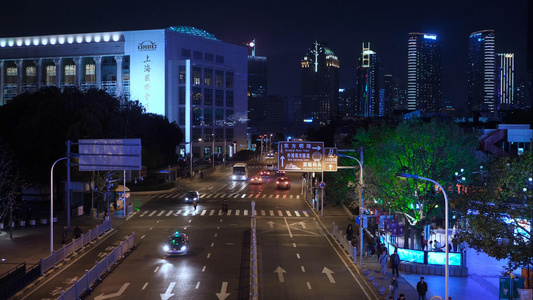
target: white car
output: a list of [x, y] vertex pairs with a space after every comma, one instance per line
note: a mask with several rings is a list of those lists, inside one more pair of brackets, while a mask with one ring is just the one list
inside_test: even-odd
[[273, 169], [274, 171], [274, 165], [272, 164], [267, 164], [266, 166], [266, 170], [272, 171]]

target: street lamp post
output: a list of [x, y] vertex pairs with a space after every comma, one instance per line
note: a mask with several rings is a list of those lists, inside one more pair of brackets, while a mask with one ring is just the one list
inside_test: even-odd
[[193, 139], [191, 135], [191, 139], [189, 144], [190, 146], [190, 169], [189, 173], [190, 177], [190, 180], [193, 180], [192, 174], [193, 166]]
[[55, 166], [57, 162], [67, 159], [69, 157], [65, 157], [59, 159], [54, 162], [51, 168], [50, 177], [51, 177], [50, 182], [51, 182], [50, 189], [50, 238], [50, 246], [51, 254], [53, 254], [53, 205], [53, 194], [54, 196], [53, 187], [53, 171]]
[[363, 176], [363, 166], [362, 164], [357, 158], [343, 154], [338, 153], [337, 156], [341, 157], [345, 157], [353, 159], [358, 162], [358, 163], [360, 167], [360, 176], [359, 180], [360, 192], [360, 200], [359, 215], [360, 241], [360, 267], [363, 268], [363, 214], [363, 189], [364, 185]]
[[213, 132], [212, 137], [212, 149], [211, 153], [212, 159], [212, 166], [214, 169], [215, 164], [214, 162], [215, 158], [214, 149], [215, 136]]
[[448, 216], [448, 200], [447, 195], [445, 191], [441, 185], [437, 182], [431, 179], [426, 178], [411, 174], [405, 173], [397, 173], [396, 176], [403, 178], [412, 178], [431, 182], [437, 185], [443, 192], [444, 197], [445, 201], [445, 238], [446, 242], [445, 249], [446, 256], [445, 269], [445, 299], [448, 299], [448, 288], [449, 266], [449, 249], [448, 242], [449, 244], [448, 238], [449, 232], [448, 221], [449, 223]]

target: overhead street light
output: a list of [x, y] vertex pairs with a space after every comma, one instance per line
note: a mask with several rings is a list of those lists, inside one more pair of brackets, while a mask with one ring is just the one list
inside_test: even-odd
[[437, 182], [431, 179], [426, 178], [411, 174], [405, 173], [396, 173], [396, 176], [407, 179], [412, 178], [418, 180], [422, 180], [431, 182], [437, 185], [443, 192], [444, 197], [445, 201], [445, 237], [446, 241], [445, 250], [446, 255], [445, 268], [445, 298], [443, 299], [448, 299], [448, 288], [449, 266], [449, 248], [448, 243], [449, 245], [448, 234], [449, 236], [448, 227], [448, 206], [449, 208], [448, 202], [447, 195], [445, 191], [441, 185]]

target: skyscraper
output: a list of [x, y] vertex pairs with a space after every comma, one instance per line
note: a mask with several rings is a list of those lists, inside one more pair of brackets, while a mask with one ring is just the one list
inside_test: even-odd
[[339, 86], [339, 74], [340, 62], [331, 49], [326, 44], [315, 42], [301, 61], [302, 72], [301, 89], [301, 95], [302, 107], [304, 118], [313, 120], [313, 122], [318, 121], [318, 124], [327, 124], [329, 120], [335, 117], [338, 112]]
[[498, 75], [497, 98], [498, 110], [504, 110], [515, 109], [517, 108], [516, 103], [514, 97], [515, 86], [514, 73], [514, 53], [498, 53]]
[[467, 71], [468, 73], [468, 104], [471, 111], [478, 111], [493, 112], [496, 110], [495, 85], [495, 37], [494, 30], [489, 29], [475, 32], [470, 35], [469, 42], [469, 52], [468, 56], [469, 62]]
[[380, 90], [382, 87], [382, 72], [380, 72], [381, 66], [381, 62], [376, 52], [372, 51], [370, 48], [370, 42], [365, 47], [365, 43], [363, 43], [361, 55], [358, 60], [357, 73], [357, 85], [359, 105], [357, 113], [365, 117], [382, 116], [383, 114], [383, 100], [380, 96]]
[[441, 90], [441, 75], [442, 71], [441, 52], [441, 42], [437, 39], [437, 35], [424, 33], [409, 33], [408, 50], [408, 110], [421, 110], [421, 112], [440, 112]]

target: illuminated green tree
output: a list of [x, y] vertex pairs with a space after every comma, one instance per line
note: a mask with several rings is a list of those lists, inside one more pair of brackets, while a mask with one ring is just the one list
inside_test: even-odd
[[455, 185], [453, 174], [461, 169], [466, 173], [476, 170], [479, 166], [476, 156], [478, 137], [474, 132], [467, 132], [451, 122], [409, 120], [401, 123], [397, 126], [384, 125], [371, 127], [367, 130], [358, 131], [352, 140], [352, 148], [364, 147], [365, 189], [365, 202], [367, 206], [378, 206], [385, 210], [402, 213], [411, 225], [419, 228], [431, 219], [442, 217], [444, 203], [442, 192], [436, 191], [434, 185], [426, 181], [417, 180], [400, 180], [395, 173], [408, 173], [432, 179], [438, 182], [449, 190], [448, 196], [453, 196], [452, 192]]

